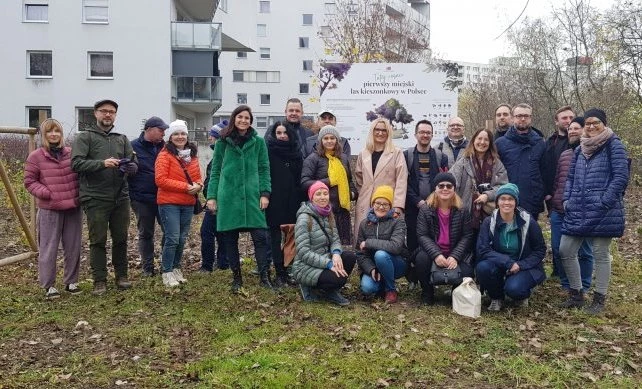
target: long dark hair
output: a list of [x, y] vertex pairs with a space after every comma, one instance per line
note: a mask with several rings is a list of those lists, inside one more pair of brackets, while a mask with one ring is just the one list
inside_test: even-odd
[[238, 105], [232, 112], [230, 116], [228, 125], [220, 131], [221, 138], [224, 139], [231, 135], [233, 132], [238, 131], [235, 125], [235, 119], [238, 114], [244, 111], [248, 111], [250, 118], [250, 126], [253, 122], [253, 116], [251, 108], [247, 105]]

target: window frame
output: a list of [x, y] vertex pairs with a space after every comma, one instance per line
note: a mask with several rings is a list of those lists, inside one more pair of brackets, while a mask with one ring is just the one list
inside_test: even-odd
[[[257, 37], [267, 37], [267, 24], [261, 23], [257, 23], [256, 28]], [[264, 27], [261, 35], [260, 26]]]
[[94, 110], [93, 107], [88, 107], [78, 106], [74, 108], [76, 109], [75, 110], [76, 130], [79, 131], [85, 130], [87, 128], [81, 128], [80, 116], [80, 112], [81, 110], [85, 110], [89, 112], [90, 118], [93, 120], [89, 122], [88, 121], [88, 125], [93, 125], [96, 121], [95, 117], [93, 113]]
[[[109, 0], [82, 0], [82, 24], [109, 24], [110, 15], [109, 8]], [[105, 9], [106, 13], [105, 20], [92, 20], [87, 18], [88, 16], [86, 10], [88, 8]]]
[[237, 51], [236, 54], [237, 52], [236, 58], [239, 59], [248, 59], [247, 52]]
[[[260, 14], [267, 14], [271, 13], [271, 1], [261, 0], [257, 3], [259, 3], [259, 7], [258, 12]], [[266, 5], [267, 5], [267, 10], [264, 10], [263, 6]]]
[[[237, 104], [243, 104], [247, 105], [247, 100], [248, 94], [246, 93], [237, 93]], [[245, 101], [242, 101], [243, 100]]]
[[[299, 94], [303, 94], [307, 95], [310, 94], [310, 84], [308, 83], [299, 83]], [[301, 90], [304, 85], [307, 90], [305, 92]]]
[[271, 51], [269, 47], [260, 47], [259, 50], [259, 58], [263, 60], [267, 60], [271, 59]]
[[[233, 82], [245, 82], [245, 72], [242, 70], [233, 70], [232, 78]], [[241, 77], [242, 78], [238, 80], [237, 81], [236, 76], [240, 75]]]
[[[314, 21], [314, 14], [308, 14], [304, 13], [303, 15], [302, 13], [302, 25], [305, 26], [312, 26]], [[310, 18], [310, 23], [306, 23], [306, 16], [309, 16]]]
[[[271, 105], [271, 94], [267, 93], [261, 93], [259, 103], [260, 101], [260, 105]], [[264, 97], [267, 96], [267, 103], [264, 102]], [[266, 120], [267, 122], [267, 119]]]
[[[23, 22], [28, 23], [49, 23], [49, 4], [48, 0], [23, 0]], [[47, 13], [46, 19], [28, 19], [28, 7], [46, 7]]]
[[[266, 116], [257, 116], [255, 117], [256, 121], [256, 128], [261, 128], [259, 129], [267, 128], [268, 126], [268, 117]], [[264, 121], [265, 125], [261, 125]]]
[[32, 126], [31, 124], [30, 117], [31, 112], [29, 111], [35, 110], [38, 112], [42, 110], [48, 111], [46, 119], [51, 118], [52, 116], [52, 107], [50, 106], [25, 106], [26, 120], [26, 124], [28, 127], [39, 128], [39, 126], [41, 122], [36, 125]]
[[[313, 60], [302, 60], [302, 71], [306, 72], [310, 72], [313, 71]], [[306, 69], [306, 64], [309, 64], [309, 69]]]
[[299, 49], [309, 49], [309, 37], [298, 37], [299, 43]]
[[[51, 50], [27, 50], [26, 53], [27, 57], [26, 70], [26, 78], [33, 79], [53, 79], [53, 55]], [[46, 75], [42, 75], [32, 74], [31, 73], [32, 54], [39, 54], [37, 55], [49, 54], [50, 62], [50, 74]]]
[[[87, 51], [87, 71], [88, 69], [87, 78], [90, 79], [98, 79], [107, 80], [114, 79], [114, 57], [113, 52], [103, 51]], [[111, 63], [111, 76], [92, 76], [91, 71], [92, 73], [92, 66], [91, 61], [92, 55], [107, 55], [107, 54], [111, 55], [112, 62]]]

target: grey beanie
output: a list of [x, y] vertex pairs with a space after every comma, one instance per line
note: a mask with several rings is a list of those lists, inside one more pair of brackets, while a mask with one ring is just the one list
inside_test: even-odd
[[338, 131], [334, 126], [331, 125], [327, 125], [323, 127], [319, 131], [317, 140], [321, 141], [324, 136], [329, 134], [334, 135], [338, 142], [340, 139], [340, 135]]

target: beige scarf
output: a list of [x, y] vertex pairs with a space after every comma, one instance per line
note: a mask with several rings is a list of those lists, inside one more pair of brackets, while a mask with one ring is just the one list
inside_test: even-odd
[[613, 136], [613, 132], [610, 128], [606, 127], [604, 131], [597, 135], [593, 137], [587, 137], [583, 134], [580, 140], [580, 145], [582, 154], [588, 159], [594, 154], [596, 150], [600, 147]]

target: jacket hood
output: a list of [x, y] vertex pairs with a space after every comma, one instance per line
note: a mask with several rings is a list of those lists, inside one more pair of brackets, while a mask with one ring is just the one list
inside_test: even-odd
[[117, 131], [115, 126], [112, 126], [109, 132], [106, 132], [99, 128], [98, 128], [96, 124], [93, 124], [82, 131], [94, 132], [101, 135], [115, 134], [119, 134], [121, 135], [123, 134]]
[[511, 127], [504, 136], [513, 141], [517, 143], [520, 143], [533, 145], [543, 140], [543, 136], [542, 132], [534, 127], [531, 127], [529, 132], [525, 134], [519, 134], [514, 126]]
[[309, 202], [307, 201], [303, 201], [305, 202], [302, 202], [300, 207], [296, 214], [297, 218], [302, 214], [309, 214], [309, 215], [318, 217], [318, 215], [311, 207]]

